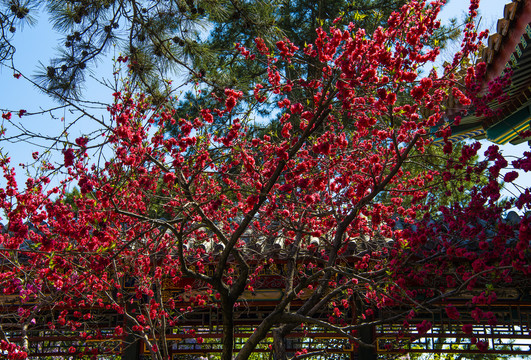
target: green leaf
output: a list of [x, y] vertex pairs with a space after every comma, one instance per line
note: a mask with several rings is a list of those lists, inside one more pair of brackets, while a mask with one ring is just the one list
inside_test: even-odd
[[355, 21], [360, 21], [364, 19], [367, 15], [365, 14], [361, 14], [357, 11], [355, 12], [353, 17]]

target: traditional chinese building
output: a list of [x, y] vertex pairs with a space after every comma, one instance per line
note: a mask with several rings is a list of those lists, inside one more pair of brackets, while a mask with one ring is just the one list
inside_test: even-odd
[[[486, 71], [482, 83], [482, 94], [487, 93], [490, 84], [499, 77], [507, 76], [511, 85], [504, 87], [505, 98], [490, 101], [488, 105], [492, 112], [491, 114], [483, 114], [478, 116], [474, 108], [470, 109], [467, 115], [463, 117], [459, 125], [452, 127], [452, 139], [457, 140], [466, 138], [483, 139], [502, 145], [509, 143], [514, 145], [531, 140], [531, 137], [520, 137], [521, 131], [530, 130], [531, 109], [531, 0], [515, 0], [505, 5], [503, 16], [497, 23], [496, 32], [490, 36], [478, 62], [486, 62]], [[455, 113], [458, 108], [455, 103], [449, 105], [449, 114]]]

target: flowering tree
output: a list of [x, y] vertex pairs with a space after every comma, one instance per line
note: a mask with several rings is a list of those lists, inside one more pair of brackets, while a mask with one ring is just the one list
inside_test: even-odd
[[[24, 358], [30, 350], [29, 332], [32, 329], [79, 334], [82, 340], [71, 345], [69, 352], [98, 356], [105, 348], [90, 348], [88, 339], [142, 339], [153, 359], [168, 359], [171, 351], [168, 338], [186, 315], [209, 307], [221, 310], [222, 359], [247, 359], [270, 335], [275, 339], [272, 349], [279, 360], [287, 357], [285, 337], [295, 329], [326, 328], [360, 346], [375, 347], [359, 335], [367, 327], [386, 322], [403, 322], [407, 327], [417, 308], [434, 306], [466, 289], [486, 289], [472, 300], [473, 305], [494, 301], [496, 295], [485, 286], [528, 275], [529, 215], [514, 224], [502, 221], [502, 213], [512, 206], [528, 209], [531, 197], [527, 188], [520, 197], [499, 205], [500, 171], [509, 164], [494, 146], [486, 154], [491, 163], [488, 185], [472, 189], [469, 202], [428, 214], [430, 188], [461, 179], [472, 182], [484, 174], [490, 162], [473, 165], [471, 160], [478, 152], [478, 144], [463, 146], [460, 159], [448, 158], [441, 166], [412, 173], [406, 166], [423, 156], [434, 137], [430, 129], [438, 125], [441, 138], [448, 139], [449, 130], [441, 125], [445, 99], [451, 94], [466, 106], [470, 101], [465, 88], [476, 83], [482, 70], [470, 68], [461, 85], [452, 72], [462, 59], [477, 50], [477, 35], [467, 26], [461, 51], [441, 76], [433, 70], [426, 77], [420, 77], [419, 70], [436, 59], [438, 49], [425, 46], [439, 23], [436, 19], [441, 3], [412, 2], [390, 17], [387, 28], [378, 28], [372, 35], [352, 24], [348, 28], [317, 29], [317, 41], [300, 50], [287, 39], [269, 50], [261, 39], [256, 39], [256, 50], [236, 46], [243, 56], [268, 63], [269, 84], [256, 84], [253, 95], [227, 88], [217, 107], [203, 109], [196, 119], [174, 119], [173, 110], [127, 88], [116, 92], [114, 104], [108, 108], [112, 120], [104, 134], [104, 142], [112, 148], [112, 158], [95, 164], [88, 152], [94, 139], [77, 138], [76, 145], [64, 149], [61, 167], [67, 175], [60, 186], [44, 191], [48, 177], [29, 178], [24, 189], [19, 187], [8, 159], [2, 165], [7, 185], [0, 192], [7, 230], [1, 235], [2, 270], [0, 274], [6, 312], [1, 348], [11, 358]], [[234, 354], [235, 315], [264, 281], [264, 270], [283, 260], [282, 277], [283, 291], [271, 312], [262, 319], [237, 354]], [[278, 133], [253, 135], [253, 116], [268, 96], [283, 96], [277, 108], [285, 110]], [[300, 51], [318, 60], [320, 79], [288, 81], [275, 65], [278, 59], [296, 62]], [[99, 317], [118, 316], [124, 321], [105, 335], [95, 328]], [[299, 104], [288, 101], [288, 93], [299, 88], [312, 95]], [[408, 308], [391, 318], [375, 318], [375, 311], [386, 308]], [[511, 165], [528, 172], [531, 155], [528, 153]], [[78, 183], [80, 193], [66, 201], [68, 183]], [[216, 116], [228, 118], [230, 126], [221, 130], [214, 126]], [[164, 137], [168, 123], [180, 129], [175, 137]], [[458, 320], [461, 316], [455, 307], [447, 305], [448, 316]], [[420, 335], [432, 326], [424, 321], [416, 326]], [[476, 312], [473, 318], [479, 322], [494, 315]], [[168, 293], [167, 289], [183, 287], [183, 294]], [[443, 152], [451, 154], [453, 145], [447, 141]], [[517, 174], [510, 172], [503, 176], [511, 182]], [[239, 101], [244, 111], [236, 112]]]

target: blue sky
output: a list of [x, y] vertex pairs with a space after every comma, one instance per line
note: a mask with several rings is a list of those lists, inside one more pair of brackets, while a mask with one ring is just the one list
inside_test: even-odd
[[[74, 119], [78, 115], [65, 110], [59, 110], [35, 116], [29, 116], [20, 118], [14, 113], [23, 108], [31, 113], [53, 108], [60, 105], [23, 78], [15, 79], [11, 69], [4, 67], [0, 67], [0, 111], [9, 110], [13, 112], [13, 119], [26, 128], [43, 135], [56, 136], [64, 131], [65, 124]], [[14, 43], [16, 47], [14, 62], [18, 71], [31, 78], [36, 74], [42, 63], [46, 66], [57, 53], [57, 44], [61, 41], [58, 33], [53, 30], [51, 24], [43, 17], [39, 17], [36, 25], [31, 27], [27, 26], [17, 34]], [[12, 160], [12, 165], [31, 162], [31, 155], [33, 151], [43, 151], [37, 144], [43, 144], [35, 138], [32, 145], [24, 142], [16, 143], [9, 143], [5, 141], [0, 141], [0, 146], [4, 154], [8, 153]], [[85, 91], [86, 99], [107, 102], [112, 100], [112, 92], [93, 80], [88, 80]], [[99, 63], [95, 70], [100, 78], [105, 77], [110, 79], [112, 72], [112, 61]], [[83, 125], [70, 129], [69, 140], [73, 140], [81, 135], [90, 131], [86, 121]], [[15, 130], [8, 127], [6, 136], [15, 135]], [[100, 116], [104, 116], [105, 111], [99, 109]], [[22, 171], [18, 170], [20, 176]]]

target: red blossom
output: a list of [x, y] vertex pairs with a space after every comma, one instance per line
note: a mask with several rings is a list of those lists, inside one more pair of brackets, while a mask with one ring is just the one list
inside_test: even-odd
[[257, 48], [261, 55], [267, 55], [269, 54], [269, 50], [265, 43], [263, 39], [259, 37], [258, 37], [254, 40]]
[[445, 310], [449, 318], [456, 320], [459, 319], [460, 315], [460, 314], [456, 308], [454, 306], [448, 305]]
[[243, 93], [240, 91], [235, 91], [231, 89], [225, 89], [225, 94], [227, 98], [225, 102], [226, 111], [230, 113], [235, 106], [237, 102], [237, 100], [243, 96]]
[[[485, 64], [466, 71], [466, 80], [457, 83], [454, 70], [438, 75], [435, 71], [418, 81], [420, 69], [437, 56], [437, 50], [425, 47], [437, 26], [438, 2], [428, 8], [421, 2], [410, 2], [388, 19], [389, 28], [377, 28], [372, 35], [352, 25], [317, 30], [315, 43], [307, 45], [297, 61], [313, 57], [312, 72], [297, 80], [278, 60], [291, 61], [299, 49], [286, 39], [270, 49], [257, 37], [255, 44], [267, 66], [268, 84], [256, 84], [252, 91], [224, 90], [224, 94], [206, 94], [199, 115], [177, 117], [170, 104], [154, 104], [147, 94], [132, 94], [126, 87], [115, 93], [110, 113], [112, 129], [103, 129], [105, 150], [94, 141], [90, 146], [106, 156], [94, 158], [84, 153], [89, 137], [78, 137], [76, 147], [63, 150], [65, 179], [57, 187], [49, 189], [50, 178], [40, 174], [25, 181], [21, 188], [7, 158], [0, 159], [5, 180], [0, 192], [4, 228], [0, 233], [0, 242], [7, 265], [0, 271], [0, 282], [6, 295], [24, 304], [5, 316], [33, 325], [46, 317], [47, 327], [75, 334], [87, 356], [107, 339], [131, 333], [144, 338], [157, 357], [162, 356], [153, 334], [178, 333], [204, 343], [198, 328], [187, 328], [182, 322], [210, 309], [233, 319], [249, 309], [247, 302], [273, 283], [287, 301], [276, 302], [278, 313], [300, 312], [311, 317], [317, 303], [329, 313], [322, 320], [341, 327], [371, 321], [408, 303], [412, 306], [393, 322], [405, 325], [399, 335], [401, 340], [427, 334], [433, 326], [414, 310], [440, 304], [450, 319], [471, 321], [461, 329], [470, 336], [476, 324], [496, 326], [498, 319], [483, 306], [496, 302], [496, 293], [484, 289], [485, 283], [497, 287], [529, 275], [528, 253], [531, 228], [529, 216], [506, 221], [505, 214], [512, 206], [527, 211], [531, 205], [531, 192], [526, 187], [518, 197], [500, 203], [500, 173], [508, 183], [517, 176], [497, 147], [487, 149], [485, 162], [475, 163], [480, 144], [464, 145], [458, 157], [454, 154], [459, 145], [446, 141], [437, 166], [421, 160], [431, 142], [432, 127], [444, 121], [444, 99], [450, 94], [463, 104], [481, 105], [477, 81], [485, 72]], [[128, 320], [107, 333], [100, 331], [94, 324], [103, 313]], [[459, 310], [445, 301], [462, 289], [475, 293]], [[477, 38], [467, 23], [464, 46], [458, 60], [477, 48]], [[279, 121], [263, 129], [252, 125], [254, 114], [271, 113]], [[531, 171], [531, 151], [510, 163], [516, 170]], [[430, 210], [433, 196], [451, 196], [454, 189], [466, 197], [444, 199], [435, 210]], [[0, 351], [16, 356], [23, 351], [0, 340]], [[252, 62], [254, 55], [242, 44], [235, 45], [240, 57]], [[493, 94], [503, 91], [507, 83], [502, 78], [488, 85]], [[452, 136], [448, 125], [436, 131], [445, 141]], [[66, 194], [70, 183], [79, 185], [81, 194]], [[51, 296], [56, 304], [52, 313], [36, 314], [50, 306]], [[54, 171], [51, 165], [43, 164], [44, 175]], [[265, 334], [273, 330], [266, 315]], [[166, 131], [171, 123], [176, 130], [171, 137]], [[487, 346], [473, 339], [480, 351]], [[232, 114], [240, 102], [241, 114]], [[362, 301], [354, 307], [353, 296]], [[11, 113], [1, 115], [9, 121]]]
[[64, 165], [67, 166], [73, 166], [75, 157], [73, 149], [69, 148], [63, 151], [64, 157]]
[[432, 326], [431, 322], [429, 322], [425, 320], [422, 321], [422, 322], [416, 325], [417, 331], [419, 335], [423, 335], [427, 333], [431, 328]]
[[466, 334], [472, 334], [473, 328], [474, 327], [470, 324], [464, 324], [462, 327], [462, 331]]
[[173, 184], [175, 182], [176, 176], [174, 173], [170, 172], [166, 173], [165, 173], [163, 177], [163, 181], [168, 184]]
[[483, 352], [487, 351], [488, 347], [488, 343], [489, 342], [481, 340], [483, 341], [477, 341], [476, 345], [478, 349], [482, 352]]
[[279, 41], [275, 44], [280, 51], [280, 55], [285, 59], [291, 62], [291, 58], [298, 49], [299, 48], [289, 41], [289, 40], [285, 39], [284, 41]]
[[514, 171], [512, 171], [505, 174], [504, 177], [503, 181], [506, 182], [511, 182], [515, 180], [519, 175], [518, 172]]

